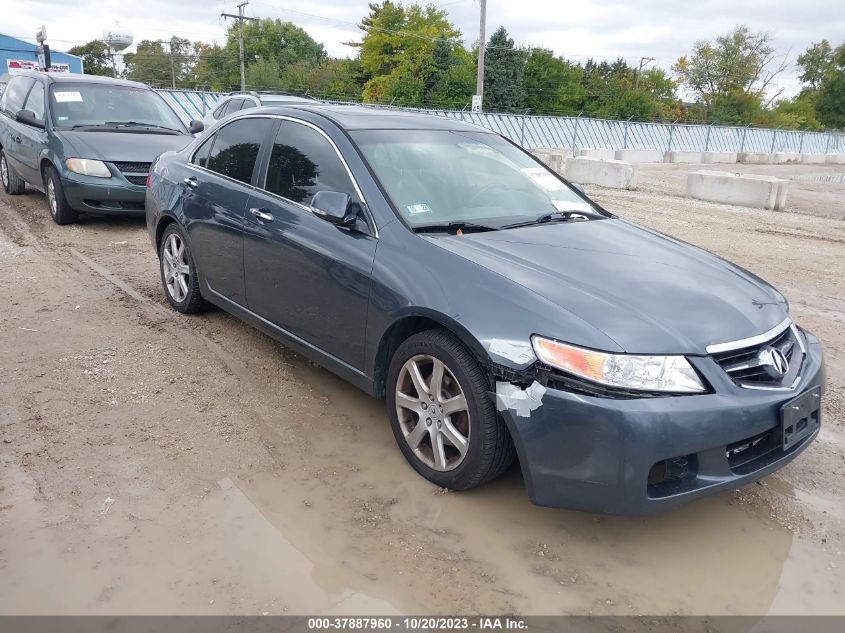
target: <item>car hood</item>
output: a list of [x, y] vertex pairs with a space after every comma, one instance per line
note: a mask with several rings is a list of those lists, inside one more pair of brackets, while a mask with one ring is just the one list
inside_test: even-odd
[[182, 135], [112, 132], [74, 131], [62, 131], [57, 133], [69, 148], [75, 152], [75, 157], [101, 160], [109, 162], [151, 162], [165, 151], [181, 149], [193, 140], [193, 136], [186, 134]]
[[[520, 284], [597, 328], [628, 353], [705, 354], [707, 345], [746, 338], [764, 333], [787, 318], [787, 306], [783, 297], [767, 283], [747, 271], [701, 249], [619, 219], [550, 224], [493, 232], [427, 238], [430, 242]], [[568, 340], [566, 331], [536, 333]]]

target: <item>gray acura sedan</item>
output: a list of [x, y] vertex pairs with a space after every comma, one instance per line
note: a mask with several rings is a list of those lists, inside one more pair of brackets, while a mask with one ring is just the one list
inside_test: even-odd
[[191, 314], [213, 303], [287, 344], [376, 397], [385, 398], [393, 433], [407, 461], [423, 477], [446, 489], [465, 490], [494, 479], [518, 459], [530, 497], [537, 504], [616, 514], [641, 514], [669, 508], [703, 495], [747, 484], [782, 467], [805, 449], [818, 433], [824, 376], [820, 341], [791, 321], [785, 297], [758, 277], [707, 252], [614, 216], [516, 145], [496, 134], [446, 118], [364, 108], [304, 105], [250, 110], [225, 120], [183, 150], [162, 155], [153, 165], [146, 200], [147, 225], [159, 258], [164, 293], [174, 309]]

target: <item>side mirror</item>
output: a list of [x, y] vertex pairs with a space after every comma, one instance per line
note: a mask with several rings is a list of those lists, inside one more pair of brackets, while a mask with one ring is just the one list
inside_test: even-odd
[[198, 134], [204, 130], [204, 123], [199, 120], [191, 120], [188, 127], [190, 134]]
[[41, 129], [45, 129], [45, 123], [38, 119], [37, 119], [33, 111], [22, 109], [17, 112], [15, 116], [15, 120], [20, 123], [33, 127]]
[[358, 207], [349, 194], [345, 193], [330, 191], [319, 191], [313, 197], [311, 203], [311, 208], [315, 215], [328, 222], [339, 226], [350, 227], [354, 225], [358, 216]]
[[573, 183], [570, 183], [572, 187], [578, 191], [579, 192], [583, 194], [585, 193], [583, 185], [579, 183]]

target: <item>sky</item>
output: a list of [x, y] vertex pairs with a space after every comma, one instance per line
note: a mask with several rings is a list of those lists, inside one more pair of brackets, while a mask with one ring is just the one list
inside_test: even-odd
[[[777, 0], [633, 0], [626, 2], [607, 0], [487, 0], [487, 36], [502, 24], [518, 44], [544, 47], [575, 61], [625, 58], [629, 64], [638, 65], [641, 57], [655, 57], [654, 63], [666, 70], [699, 39], [711, 40], [739, 24], [748, 24], [753, 30], [771, 32], [777, 49], [789, 60], [789, 68], [779, 83], [788, 96], [800, 90], [794, 59], [812, 43], [827, 37], [835, 46], [845, 41], [845, 13], [839, 0], [804, 0], [800, 2]], [[33, 39], [36, 29], [43, 24], [47, 26], [48, 40], [54, 50], [63, 50], [101, 36], [102, 32], [116, 23], [132, 32], [136, 43], [143, 39], [168, 39], [172, 33], [188, 39], [224, 42], [228, 22], [219, 16], [222, 12], [237, 13], [236, 0], [148, 0], [128, 4], [125, 0], [31, 0], [0, 0], [0, 33]], [[244, 13], [249, 16], [280, 18], [301, 26], [333, 56], [352, 57], [356, 51], [342, 43], [361, 37], [356, 24], [368, 11], [368, 0], [251, 0]], [[478, 40], [479, 0], [439, 0], [431, 3], [447, 11], [452, 21], [459, 27], [468, 46]]]

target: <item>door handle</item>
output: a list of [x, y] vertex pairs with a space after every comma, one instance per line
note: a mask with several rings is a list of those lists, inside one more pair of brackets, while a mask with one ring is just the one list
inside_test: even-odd
[[198, 186], [198, 182], [196, 178], [197, 177], [190, 176], [192, 177], [186, 177], [183, 179], [183, 183], [192, 188], [196, 188]]
[[272, 214], [263, 209], [256, 208], [252, 208], [248, 211], [258, 220], [265, 223], [272, 222], [274, 218]]
[[17, 143], [21, 143], [21, 139], [20, 136], [14, 135], [12, 135], [12, 140]]

